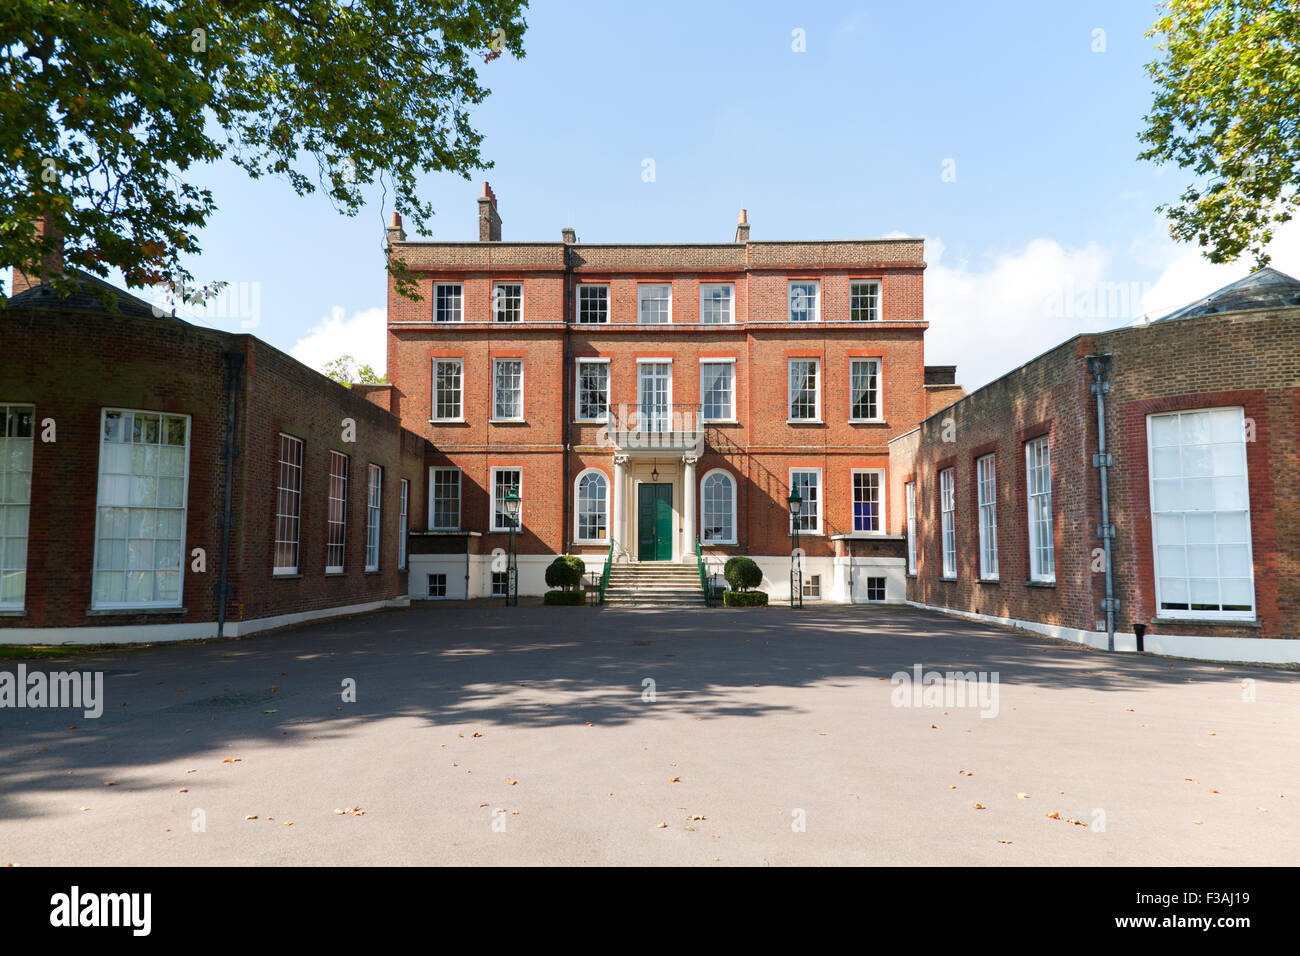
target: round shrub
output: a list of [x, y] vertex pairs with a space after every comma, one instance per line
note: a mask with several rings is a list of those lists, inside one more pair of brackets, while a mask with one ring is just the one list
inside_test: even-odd
[[724, 566], [724, 576], [732, 589], [743, 592], [759, 586], [762, 581], [762, 574], [761, 570], [754, 560], [748, 557], [736, 556], [729, 559]]
[[568, 590], [580, 587], [585, 570], [585, 563], [580, 557], [573, 555], [561, 555], [552, 561], [548, 566], [545, 572], [545, 582], [549, 587]]

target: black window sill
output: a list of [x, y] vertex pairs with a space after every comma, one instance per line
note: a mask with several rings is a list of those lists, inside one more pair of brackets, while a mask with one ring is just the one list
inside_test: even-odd
[[301, 573], [286, 574], [282, 573], [273, 573], [271, 576], [273, 580], [288, 580], [301, 579], [304, 575]]
[[1057, 584], [1055, 581], [1035, 581], [1029, 580], [1024, 582], [1025, 587], [1052, 589], [1056, 588]]
[[985, 585], [1000, 585], [1001, 582], [999, 578], [977, 578], [975, 583]]
[[5, 609], [0, 611], [0, 618], [17, 618], [26, 617], [27, 613], [25, 609]]

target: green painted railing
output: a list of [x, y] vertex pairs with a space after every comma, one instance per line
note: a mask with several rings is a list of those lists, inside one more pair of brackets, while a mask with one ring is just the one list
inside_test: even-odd
[[708, 585], [706, 571], [702, 556], [702, 545], [700, 539], [697, 537], [696, 544], [697, 567], [699, 573], [700, 583], [706, 608], [711, 606], [711, 597]]
[[603, 605], [613, 563], [614, 557], [614, 540], [611, 535], [610, 545], [602, 573], [599, 591], [599, 599], [598, 604]]

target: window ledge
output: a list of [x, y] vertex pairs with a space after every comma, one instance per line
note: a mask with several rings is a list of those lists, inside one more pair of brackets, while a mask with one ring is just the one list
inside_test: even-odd
[[291, 573], [283, 573], [273, 572], [271, 576], [273, 580], [286, 580], [299, 579], [303, 577], [303, 574], [299, 572]]
[[1262, 627], [1262, 623], [1256, 620], [1205, 618], [1164, 617], [1157, 616], [1150, 619], [1150, 623], [1165, 625], [1195, 625], [1225, 627], [1236, 627], [1258, 629]]
[[957, 577], [953, 576], [940, 576], [939, 581], [949, 583], [954, 583], [957, 581]]
[[821, 419], [791, 419], [787, 418], [787, 424], [792, 425], [823, 425], [826, 423]]
[[0, 609], [0, 617], [16, 618], [25, 617], [27, 613], [24, 608], [8, 608], [6, 609]]
[[1000, 578], [995, 577], [989, 578], [985, 578], [981, 577], [976, 579], [976, 583], [988, 585], [1000, 585]]
[[87, 610], [86, 616], [116, 616], [146, 614], [169, 615], [185, 615], [189, 610], [184, 607], [125, 607], [123, 608], [92, 608]]
[[462, 418], [450, 419], [451, 418], [437, 419], [431, 418], [428, 423], [435, 425], [467, 424], [466, 419]]
[[739, 424], [738, 419], [734, 418], [728, 418], [724, 419], [718, 418], [702, 418], [702, 424], [708, 425], [713, 424]]
[[882, 418], [849, 418], [847, 423], [852, 424], [888, 426], [888, 422]]
[[1026, 587], [1041, 588], [1047, 588], [1049, 589], [1057, 587], [1057, 583], [1054, 579], [1041, 581], [1033, 580], [1028, 580], [1024, 582]]
[[575, 418], [572, 423], [578, 425], [603, 425], [607, 424], [607, 419], [587, 419]]
[[338, 578], [347, 577], [348, 572], [344, 569], [339, 571], [326, 571], [323, 577], [330, 578]]
[[382, 569], [378, 568], [370, 568], [362, 572], [366, 575], [377, 575], [382, 574]]
[[489, 424], [498, 425], [522, 426], [528, 424], [525, 419], [499, 419], [493, 418], [488, 420]]

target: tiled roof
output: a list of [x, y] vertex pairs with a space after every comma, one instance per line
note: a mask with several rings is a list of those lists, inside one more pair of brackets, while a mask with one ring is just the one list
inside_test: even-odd
[[1165, 321], [1219, 313], [1234, 312], [1256, 309], [1300, 306], [1300, 281], [1271, 267], [1264, 267], [1158, 320]]
[[8, 307], [15, 307], [114, 314], [104, 302], [116, 300], [118, 313], [138, 317], [163, 317], [168, 313], [156, 311], [151, 304], [97, 277], [83, 271], [74, 269], [69, 271], [78, 281], [76, 290], [66, 296], [60, 296], [48, 280], [7, 299]]

